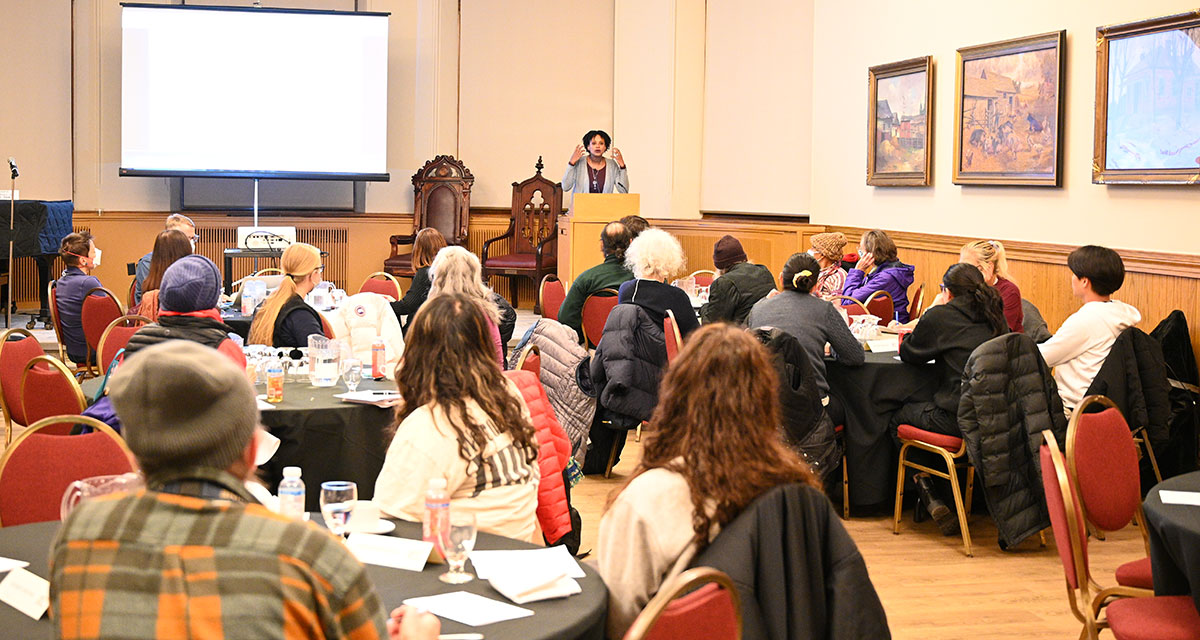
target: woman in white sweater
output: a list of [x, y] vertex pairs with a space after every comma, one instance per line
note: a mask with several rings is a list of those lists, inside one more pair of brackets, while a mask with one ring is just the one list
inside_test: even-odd
[[767, 350], [746, 332], [726, 324], [707, 325], [693, 334], [661, 383], [659, 401], [650, 423], [641, 463], [610, 504], [600, 524], [598, 551], [599, 571], [609, 590], [608, 637], [621, 638], [636, 616], [665, 581], [681, 572], [698, 552], [757, 497], [779, 484], [802, 483], [820, 489], [820, 482], [803, 461], [781, 443], [778, 381]]

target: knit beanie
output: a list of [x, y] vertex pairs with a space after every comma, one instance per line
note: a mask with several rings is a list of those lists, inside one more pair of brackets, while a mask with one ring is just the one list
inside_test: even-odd
[[170, 340], [147, 348], [118, 368], [109, 383], [111, 401], [122, 424], [126, 441], [147, 477], [162, 471], [197, 466], [223, 470], [240, 457], [253, 436], [259, 417], [254, 391], [245, 376], [245, 372], [216, 350], [188, 340]]
[[162, 311], [185, 313], [216, 308], [221, 291], [221, 275], [217, 266], [209, 258], [196, 254], [191, 254], [180, 259], [171, 265], [164, 273], [160, 287], [159, 304]]
[[739, 241], [731, 235], [725, 235], [715, 243], [713, 257], [715, 267], [720, 270], [725, 270], [737, 263], [746, 261], [747, 257]]
[[814, 235], [811, 239], [811, 246], [826, 258], [835, 262], [840, 262], [843, 257], [843, 250], [848, 241], [842, 232], [828, 232]]

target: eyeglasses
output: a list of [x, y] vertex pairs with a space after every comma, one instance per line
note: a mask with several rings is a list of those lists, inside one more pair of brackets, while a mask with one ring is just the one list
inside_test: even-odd
[[947, 290], [947, 286], [944, 284], [939, 284], [940, 291], [944, 291], [943, 292]]

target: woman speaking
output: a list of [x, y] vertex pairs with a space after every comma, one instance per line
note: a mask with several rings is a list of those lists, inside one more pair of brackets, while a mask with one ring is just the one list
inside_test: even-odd
[[611, 144], [611, 138], [605, 131], [593, 130], [585, 134], [582, 139], [583, 144], [577, 145], [569, 161], [562, 182], [563, 192], [578, 193], [628, 193], [628, 178], [624, 160], [619, 149], [612, 148], [612, 158], [605, 158], [603, 154], [608, 150]]

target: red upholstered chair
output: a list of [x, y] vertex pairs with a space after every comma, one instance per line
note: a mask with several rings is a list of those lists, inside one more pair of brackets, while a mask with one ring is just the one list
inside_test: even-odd
[[[1118, 640], [1182, 640], [1200, 638], [1200, 616], [1190, 596], [1138, 597], [1146, 591], [1122, 586], [1099, 589], [1091, 577], [1088, 562], [1085, 520], [1079, 499], [1056, 440], [1051, 431], [1043, 431], [1044, 442], [1039, 451], [1045, 497], [1059, 556], [1064, 569], [1071, 612], [1084, 626], [1080, 637], [1097, 640], [1100, 629], [1108, 628]], [[1103, 608], [1105, 617], [1098, 616]], [[1109, 603], [1109, 598], [1120, 598]]]
[[837, 295], [829, 298], [831, 302], [836, 301], [835, 304], [839, 304], [846, 311], [848, 316], [865, 315], [872, 315], [860, 300], [847, 296]]
[[535, 344], [528, 344], [521, 352], [518, 358], [516, 369], [521, 370], [529, 371], [535, 374], [540, 379], [540, 349]]
[[910, 296], [909, 315], [911, 320], [915, 320], [919, 318], [923, 312], [923, 303], [925, 284], [921, 283], [918, 287], [914, 295]]
[[[563, 190], [561, 185], [542, 176], [543, 162], [539, 155], [535, 175], [521, 182], [512, 182], [512, 199], [510, 224], [504, 233], [488, 240], [482, 246], [481, 257], [482, 271], [485, 278], [494, 275], [506, 275], [510, 284], [510, 300], [514, 308], [518, 307], [517, 282], [520, 277], [530, 278], [535, 285], [540, 285], [545, 275], [556, 270], [557, 260], [558, 218], [562, 213]], [[505, 239], [506, 252], [498, 254], [491, 245]], [[542, 314], [540, 299], [535, 301], [534, 313]]]
[[731, 580], [725, 573], [711, 567], [697, 567], [683, 572], [665, 584], [644, 608], [625, 635], [623, 640], [682, 640], [696, 638], [711, 640], [739, 640], [742, 636], [742, 618], [739, 596]]
[[559, 311], [566, 296], [567, 289], [555, 274], [548, 274], [542, 278], [539, 290], [538, 297], [542, 317], [557, 320]]
[[602, 337], [605, 324], [609, 314], [618, 303], [618, 290], [609, 288], [592, 293], [586, 298], [581, 312], [584, 343], [590, 347], [595, 347]]
[[[63, 363], [52, 356], [43, 355], [32, 358], [25, 366], [20, 385], [20, 400], [27, 421], [34, 422], [50, 417], [64, 415], [79, 414], [87, 408], [87, 403], [77, 380]], [[46, 433], [55, 433], [55, 429], [63, 425], [47, 428]], [[67, 425], [65, 430], [60, 431], [62, 435], [69, 433], [71, 425]]]
[[668, 308], [667, 315], [664, 319], [664, 334], [666, 347], [667, 359], [668, 365], [672, 362], [682, 348], [682, 339], [673, 311]]
[[58, 358], [66, 363], [67, 359], [63, 337], [61, 319], [57, 306], [57, 299], [56, 292], [57, 280], [51, 280], [48, 284], [48, 300], [52, 323], [58, 345]]
[[394, 301], [400, 300], [402, 296], [402, 291], [398, 280], [390, 274], [381, 271], [372, 273], [367, 277], [359, 288], [359, 292], [368, 292], [377, 293], [389, 297]]
[[[97, 287], [88, 291], [83, 302], [81, 312], [81, 322], [86, 342], [90, 351], [98, 351], [100, 339], [107, 328], [113, 321], [126, 314], [125, 308], [113, 292], [103, 287]], [[89, 361], [88, 365], [95, 364]]]
[[[100, 475], [115, 475], [137, 470], [133, 456], [121, 437], [107, 425], [93, 418], [80, 415], [64, 415], [35, 422], [15, 440], [0, 459], [0, 526], [11, 526], [28, 523], [59, 520], [63, 494], [71, 482]], [[82, 435], [53, 435], [57, 433], [69, 432], [75, 424], [86, 424], [95, 431]]]
[[[970, 505], [972, 500], [974, 470], [966, 456], [966, 445], [962, 438], [926, 431], [911, 425], [902, 424], [897, 427], [901, 444], [894, 514], [893, 534], [899, 534], [904, 485], [905, 468], [913, 468], [950, 481], [954, 504], [957, 511], [960, 530], [963, 540], [965, 554], [969, 557], [973, 556], [970, 535], [967, 523], [967, 510], [965, 505]], [[913, 447], [933, 453], [941, 457], [946, 465], [946, 471], [937, 470], [907, 459], [908, 450]], [[957, 475], [957, 470], [962, 467], [966, 468], [966, 500], [964, 501]]]
[[322, 328], [323, 333], [327, 338], [332, 339], [336, 338], [334, 331], [331, 325], [327, 319], [323, 315], [317, 314], [321, 316], [320, 317]]
[[138, 303], [135, 299], [137, 281], [136, 276], [130, 283], [125, 304], [126, 309], [130, 309], [131, 310], [136, 308]]
[[113, 320], [104, 331], [100, 338], [97, 353], [99, 370], [103, 376], [117, 355], [126, 345], [133, 334], [144, 325], [152, 323], [149, 318], [139, 315], [126, 315]]
[[11, 328], [0, 334], [0, 405], [6, 420], [5, 442], [6, 446], [12, 441], [13, 424], [28, 425], [20, 395], [21, 381], [26, 366], [34, 357], [46, 355], [39, 342], [29, 331], [19, 328]]
[[895, 319], [895, 309], [894, 302], [891, 296], [885, 291], [880, 290], [875, 292], [870, 295], [864, 304], [869, 314], [875, 316], [880, 319], [880, 326], [886, 326], [888, 322]]
[[[1140, 488], [1140, 474], [1137, 452], [1128, 424], [1115, 404], [1107, 396], [1086, 396], [1073, 411], [1067, 431], [1066, 458], [1069, 476], [1077, 488], [1085, 519], [1101, 531], [1116, 531], [1134, 522], [1141, 532], [1146, 551], [1146, 557], [1118, 566], [1115, 579], [1122, 586], [1153, 590], [1153, 580], [1149, 555], [1149, 540], [1143, 512]], [[1100, 407], [1104, 409], [1098, 412], [1091, 412]]]
[[697, 270], [688, 276], [694, 278], [695, 284], [698, 287], [706, 287], [711, 285], [716, 276], [715, 271], [709, 270]]

